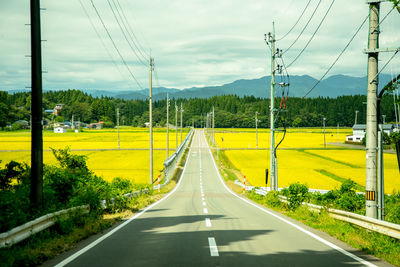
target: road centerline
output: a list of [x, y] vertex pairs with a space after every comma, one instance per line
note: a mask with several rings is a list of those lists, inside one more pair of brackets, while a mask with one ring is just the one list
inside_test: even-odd
[[210, 253], [212, 257], [219, 256], [218, 250], [215, 239], [214, 237], [210, 237], [208, 238]]

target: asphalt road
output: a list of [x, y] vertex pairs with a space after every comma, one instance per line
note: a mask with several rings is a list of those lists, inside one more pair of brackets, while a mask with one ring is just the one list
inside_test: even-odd
[[193, 138], [190, 153], [181, 179], [177, 186], [167, 197], [156, 203], [106, 234], [101, 236], [85, 247], [56, 259], [58, 266], [239, 266], [338, 266], [387, 265], [379, 261], [356, 252], [358, 256], [342, 248], [341, 242], [327, 241], [323, 234], [319, 234], [293, 221], [261, 207], [230, 192], [222, 181], [218, 173], [202, 131], [197, 130]]

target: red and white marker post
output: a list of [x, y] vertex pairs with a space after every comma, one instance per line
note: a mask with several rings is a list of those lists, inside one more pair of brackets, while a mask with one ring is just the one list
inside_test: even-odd
[[245, 194], [246, 186], [246, 176], [244, 176], [243, 189], [243, 194]]
[[221, 159], [220, 164], [221, 172], [223, 167], [222, 161]]
[[160, 192], [160, 176], [159, 174], [157, 179], [158, 183], [158, 192]]

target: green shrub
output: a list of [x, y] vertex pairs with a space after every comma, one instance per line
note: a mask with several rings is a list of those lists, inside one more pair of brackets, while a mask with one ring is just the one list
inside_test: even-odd
[[290, 184], [288, 190], [287, 194], [287, 198], [289, 202], [289, 209], [293, 210], [300, 206], [302, 202], [307, 201], [305, 200], [309, 199], [308, 189], [307, 185], [297, 182], [293, 184]]
[[279, 192], [277, 191], [269, 191], [265, 197], [265, 200], [266, 204], [272, 207], [281, 207], [282, 205], [282, 203], [279, 198]]

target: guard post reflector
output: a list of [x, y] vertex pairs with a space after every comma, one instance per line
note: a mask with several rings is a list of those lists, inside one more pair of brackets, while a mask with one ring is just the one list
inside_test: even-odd
[[375, 191], [366, 191], [365, 195], [366, 199], [366, 200], [375, 201]]

